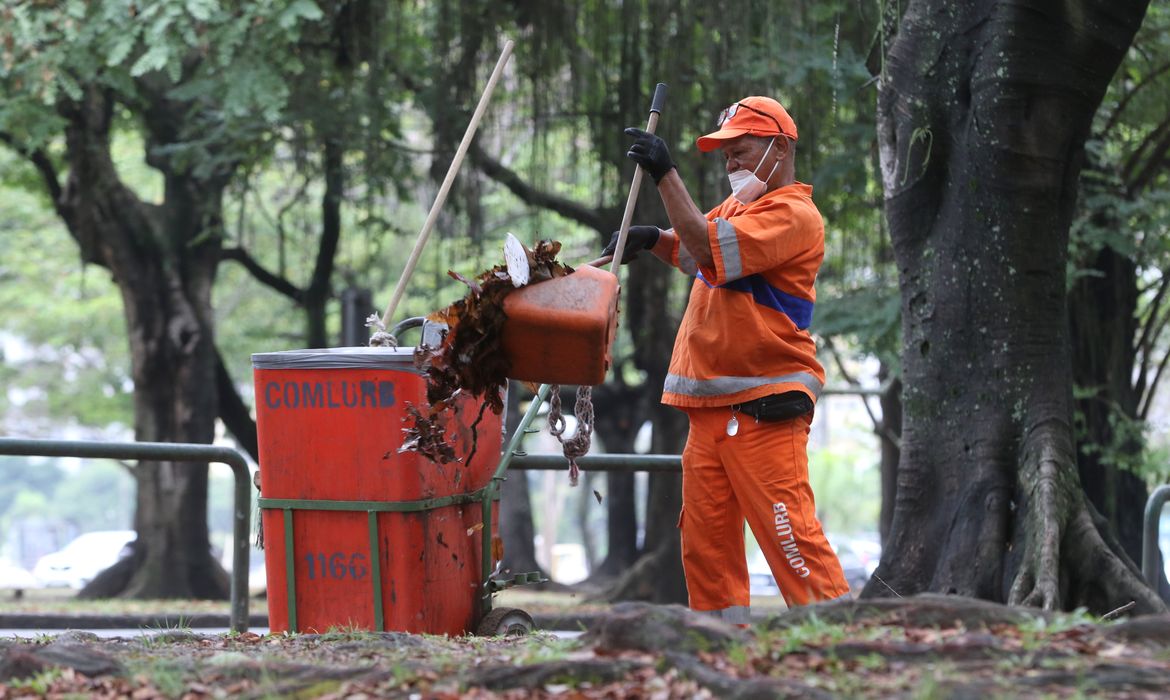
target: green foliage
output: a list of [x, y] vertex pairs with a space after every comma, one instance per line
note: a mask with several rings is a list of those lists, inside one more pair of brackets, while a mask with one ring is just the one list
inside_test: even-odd
[[[59, 461], [28, 458], [4, 458], [0, 463], [0, 476], [4, 477], [4, 486], [0, 488], [0, 531], [12, 532], [18, 524], [27, 529], [30, 522], [42, 524], [42, 543], [61, 545], [65, 543], [55, 539], [67, 534], [97, 530], [127, 529], [131, 526], [135, 499], [135, 483], [124, 467], [106, 460], [87, 460], [75, 468], [65, 469]], [[16, 541], [11, 540], [6, 544], [15, 545]]]
[[[0, 263], [0, 307], [6, 310], [0, 321], [0, 335], [12, 338], [0, 374], [8, 391], [5, 399], [16, 397], [18, 403], [7, 407], [8, 419], [26, 431], [38, 432], [34, 427], [46, 421], [76, 421], [84, 425], [104, 427], [112, 423], [132, 424], [130, 382], [121, 299], [103, 271], [80, 265], [66, 231], [38, 197], [21, 188], [0, 189], [0, 203], [9, 215], [0, 224], [8, 248]], [[0, 182], [19, 180], [26, 168], [6, 152], [0, 152]]]
[[1071, 611], [1058, 611], [1052, 614], [1049, 619], [1042, 616], [1035, 616], [1017, 626], [1020, 632], [1025, 634], [1040, 635], [1055, 635], [1088, 625], [1096, 625], [1100, 620], [1092, 615], [1082, 606]]
[[135, 498], [135, 482], [125, 467], [107, 460], [89, 460], [59, 482], [53, 496], [53, 514], [75, 524], [81, 531], [126, 529], [131, 528]]
[[[699, 154], [693, 144], [721, 107], [746, 94], [772, 94], [786, 101], [800, 127], [798, 178], [813, 182], [826, 222], [828, 254], [821, 278], [817, 333], [847, 336], [851, 345], [889, 361], [896, 355], [897, 313], [873, 150], [873, 93], [863, 61], [873, 32], [874, 8], [839, 2], [762, 6], [750, 12], [724, 12], [707, 3], [539, 3], [520, 6], [476, 0], [411, 4], [185, 0], [92, 3], [73, 1], [5, 6], [0, 33], [0, 130], [22, 155], [40, 147], [59, 168], [63, 149], [61, 111], [94, 87], [111, 91], [118, 104], [113, 138], [120, 175], [141, 199], [159, 203], [168, 193], [143, 160], [231, 178], [223, 209], [225, 247], [238, 247], [297, 290], [307, 289], [319, 267], [326, 144], [338, 144], [344, 154], [340, 241], [329, 290], [352, 284], [374, 289], [375, 305], [387, 299], [497, 52], [501, 36], [524, 37], [476, 140], [479, 146], [537, 188], [566, 199], [601, 220], [595, 227], [525, 202], [466, 163], [398, 316], [423, 315], [464, 295], [447, 270], [473, 274], [499, 261], [499, 242], [507, 230], [523, 239], [556, 238], [565, 244], [561, 258], [571, 263], [590, 258], [616, 221], [632, 172], [621, 127], [644, 124], [650, 91], [659, 79], [672, 86], [659, 131], [671, 143], [685, 180], [701, 206], [714, 206], [727, 192], [721, 159]], [[19, 255], [0, 260], [0, 280], [38, 270], [28, 284], [0, 286], [0, 301], [21, 311], [0, 326], [45, 353], [42, 365], [3, 366], [4, 379], [44, 388], [43, 403], [21, 409], [89, 424], [131, 421], [131, 385], [119, 299], [103, 273], [77, 264], [75, 249], [45, 200], [25, 193], [44, 190], [43, 173], [11, 159], [0, 162], [0, 202], [20, 201]], [[247, 395], [250, 353], [302, 346], [305, 326], [302, 306], [229, 263], [221, 266], [214, 295], [218, 347]], [[175, 116], [166, 140], [146, 127], [147, 109], [165, 97]], [[660, 298], [664, 313], [680, 314], [690, 281], [680, 274]], [[876, 477], [849, 475], [853, 467], [832, 468], [834, 482], [817, 487], [830, 495]], [[665, 222], [646, 195], [639, 217]], [[634, 354], [625, 329], [617, 347], [619, 357]], [[336, 303], [327, 311], [330, 335], [337, 331]], [[68, 377], [54, 378], [53, 370], [80, 363]], [[857, 301], [873, 302], [866, 317]]]
[[1170, 88], [1170, 75], [1165, 68], [1170, 57], [1170, 10], [1164, 4], [1152, 3], [1140, 31], [1108, 90], [1097, 115], [1092, 138], [1086, 143], [1087, 165], [1082, 177], [1077, 213], [1071, 232], [1070, 281], [1082, 274], [1096, 251], [1106, 246], [1132, 259], [1147, 274], [1170, 267], [1170, 244], [1165, 234], [1170, 228], [1170, 197], [1166, 186], [1170, 180], [1166, 157], [1170, 144], [1160, 137], [1167, 125], [1166, 95]]
[[809, 476], [813, 491], [816, 495], [817, 513], [828, 531], [836, 535], [876, 531], [880, 506], [880, 480], [878, 472], [878, 455], [858, 445], [837, 440], [831, 446], [809, 451]]
[[858, 289], [833, 296], [819, 295], [817, 309], [812, 328], [820, 336], [845, 338], [853, 342], [865, 352], [874, 355], [891, 367], [898, 367], [900, 349], [900, 297], [895, 288], [883, 286], [875, 282], [871, 287]]
[[768, 657], [775, 661], [786, 655], [804, 650], [808, 647], [818, 647], [831, 646], [849, 638], [849, 630], [845, 625], [829, 623], [812, 614], [798, 624], [759, 630], [756, 638], [766, 651]]
[[0, 456], [0, 517], [7, 513], [22, 492], [32, 492], [46, 497], [50, 495], [63, 475], [60, 467], [54, 462], [42, 464], [30, 464], [28, 458]]
[[[190, 669], [190, 664], [182, 661], [155, 657], [146, 657], [130, 660], [127, 664], [127, 668], [132, 677], [145, 679], [165, 697], [181, 697], [187, 689], [187, 683], [186, 676]], [[146, 634], [140, 637], [145, 648], [153, 650], [158, 648], [152, 640], [152, 635]]]
[[207, 0], [173, 0], [140, 4], [127, 0], [99, 3], [72, 0], [64, 3], [6, 4], [0, 26], [0, 86], [7, 98], [0, 106], [0, 132], [10, 133], [23, 148], [36, 149], [50, 143], [61, 131], [62, 122], [56, 111], [58, 103], [81, 100], [87, 86], [113, 89], [122, 103], [136, 108], [164, 93], [171, 99], [216, 105], [205, 116], [195, 140], [184, 144], [185, 156], [206, 155], [209, 142], [228, 143], [253, 135], [258, 117], [263, 122], [275, 121], [288, 100], [288, 80], [304, 69], [295, 47], [306, 25], [322, 18], [322, 10], [310, 0], [289, 3], [278, 0], [220, 3]]
[[[1130, 472], [1140, 477], [1151, 486], [1170, 481], [1170, 446], [1163, 440], [1155, 440], [1155, 427], [1151, 422], [1131, 417], [1116, 403], [1110, 401], [1107, 405], [1107, 428], [1105, 434], [1101, 435], [1089, 430], [1084, 412], [1078, 408], [1074, 413], [1074, 432], [1080, 454], [1095, 457], [1098, 464]], [[1074, 395], [1078, 398], [1098, 398], [1098, 391], [1075, 388]]]
[[64, 671], [62, 667], [54, 667], [38, 672], [32, 676], [8, 680], [6, 684], [15, 692], [19, 694], [28, 693], [38, 696], [45, 696], [53, 686], [54, 682], [61, 678]]
[[[1118, 299], [1137, 298], [1137, 312], [1131, 337], [1115, 338], [1088, 324], [1097, 337], [1076, 340], [1076, 347], [1093, 343], [1098, 350], [1088, 352], [1094, 366], [1109, 368], [1110, 379], [1103, 374], [1080, 380], [1105, 386], [1078, 392], [1077, 401], [1101, 401], [1108, 407], [1108, 419], [1089, 426], [1081, 410], [1075, 415], [1079, 450], [1106, 467], [1123, 469], [1138, 473], [1153, 483], [1168, 477], [1164, 456], [1167, 449], [1156, 440], [1146, 419], [1155, 419], [1149, 404], [1162, 378], [1159, 368], [1170, 349], [1170, 341], [1164, 335], [1168, 298], [1162, 291], [1167, 284], [1170, 258], [1170, 143], [1164, 135], [1168, 127], [1166, 95], [1170, 93], [1170, 10], [1163, 4], [1151, 2], [1145, 21], [1109, 88], [1096, 117], [1093, 134], [1086, 144], [1087, 163], [1081, 177], [1079, 202], [1071, 230], [1067, 280], [1070, 291], [1087, 276], [1102, 278]], [[1099, 264], [1104, 250], [1111, 250], [1132, 266], [1133, 275], [1118, 272], [1119, 264]], [[1112, 306], [1101, 304], [1100, 315], [1117, 313]], [[1130, 382], [1132, 389], [1109, 385]]]
[[46, 515], [51, 512], [50, 500], [44, 493], [35, 491], [21, 490], [16, 493], [6, 515], [13, 519], [34, 516]]

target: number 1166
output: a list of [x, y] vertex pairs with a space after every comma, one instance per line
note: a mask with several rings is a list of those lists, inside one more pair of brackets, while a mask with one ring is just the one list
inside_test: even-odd
[[361, 553], [348, 553], [336, 552], [329, 555], [320, 552], [306, 554], [305, 558], [309, 580], [324, 579], [331, 579], [342, 580], [348, 578], [360, 580], [366, 577], [368, 573], [367, 556]]

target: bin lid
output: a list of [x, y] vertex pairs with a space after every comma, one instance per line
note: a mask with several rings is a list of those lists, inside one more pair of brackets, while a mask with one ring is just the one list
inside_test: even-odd
[[389, 348], [385, 347], [356, 347], [349, 347], [292, 350], [256, 353], [251, 356], [254, 369], [314, 369], [361, 368], [414, 369], [413, 355], [414, 347]]

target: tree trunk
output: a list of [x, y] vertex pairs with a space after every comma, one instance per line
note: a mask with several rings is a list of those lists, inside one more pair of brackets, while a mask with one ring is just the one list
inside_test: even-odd
[[333, 296], [332, 281], [336, 255], [341, 235], [341, 207], [344, 197], [345, 178], [344, 165], [344, 148], [338, 134], [324, 138], [322, 158], [325, 189], [322, 198], [322, 230], [312, 277], [304, 293], [304, 307], [307, 323], [306, 335], [309, 348], [320, 348], [330, 346], [326, 325], [326, 306]]
[[1138, 466], [1145, 445], [1140, 432], [1118, 431], [1128, 421], [1138, 421], [1140, 395], [1133, 383], [1138, 337], [1137, 311], [1138, 301], [1136, 266], [1132, 260], [1107, 247], [1099, 251], [1092, 265], [1093, 274], [1081, 276], [1070, 292], [1070, 325], [1073, 344], [1073, 381], [1082, 393], [1076, 403], [1081, 432], [1077, 455], [1080, 479], [1087, 497], [1106, 520], [1131, 559], [1140, 562], [1143, 513], [1148, 494], [1145, 482], [1127, 467]]
[[[897, 469], [900, 458], [900, 443], [894, 439], [900, 440], [902, 432], [902, 405], [901, 398], [903, 387], [900, 379], [895, 379], [889, 383], [886, 389], [879, 398], [882, 414], [881, 422], [877, 430], [880, 442], [880, 456], [881, 502], [879, 521], [879, 533], [882, 544], [886, 543], [892, 523], [897, 491]], [[888, 374], [888, 367], [883, 363], [879, 371], [879, 380], [885, 384]]]
[[1078, 480], [1072, 434], [1072, 381], [1065, 287], [1068, 234], [1089, 123], [1110, 80], [1144, 15], [1146, 0], [1067, 4], [1043, 1], [946, 3], [919, 0], [909, 3], [888, 57], [879, 95], [879, 134], [887, 212], [900, 278], [903, 324], [904, 430], [893, 521], [880, 566], [862, 595], [884, 596], [934, 591], [1057, 609], [1085, 606], [1098, 614], [1135, 600], [1139, 613], [1164, 609], [1119, 545], [1097, 527]]
[[[627, 325], [633, 341], [635, 365], [647, 375], [641, 390], [647, 394], [648, 412], [653, 425], [652, 454], [680, 454], [686, 442], [687, 421], [683, 412], [659, 403], [680, 318], [664, 312], [673, 293], [685, 300], [693, 280], [656, 260], [641, 260], [651, 256], [643, 254], [631, 265], [621, 293], [627, 297], [626, 310]], [[681, 475], [651, 473], [647, 495], [645, 533], [640, 560], [623, 574], [607, 597], [611, 600], [636, 599], [659, 603], [687, 603], [687, 597], [682, 562], [678, 519], [682, 508]], [[664, 207], [657, 192], [644, 190], [635, 220], [669, 226]]]
[[[156, 207], [144, 203], [120, 182], [110, 156], [109, 131], [114, 105], [107, 95], [91, 87], [81, 102], [64, 105], [60, 111], [68, 122], [66, 142], [69, 177], [55, 205], [87, 259], [109, 269], [122, 294], [130, 344], [135, 408], [135, 438], [139, 441], [211, 443], [217, 409], [216, 359], [210, 299], [218, 253], [221, 197], [226, 178], [197, 179], [189, 174], [161, 168], [165, 177], [165, 201]], [[207, 464], [142, 461], [134, 470], [138, 493], [134, 521], [138, 536], [134, 555], [118, 568], [96, 578], [81, 594], [89, 597], [115, 595], [145, 598], [227, 598], [228, 578], [211, 554], [207, 525]]]
[[[649, 412], [654, 426], [652, 452], [656, 454], [679, 454], [686, 442], [687, 421], [683, 413], [658, 402], [667, 371], [679, 320], [663, 313], [663, 300], [668, 299], [671, 287], [679, 279], [678, 272], [655, 261], [639, 261], [632, 265], [629, 280], [622, 292], [628, 294], [627, 315], [635, 349], [635, 362], [647, 375], [643, 390], [653, 399]], [[649, 481], [644, 540], [641, 558], [626, 571], [606, 596], [610, 600], [642, 600], [659, 603], [686, 603], [687, 597], [682, 563], [680, 534], [677, 525], [682, 506], [681, 475], [652, 474]]]
[[[640, 600], [658, 603], [687, 603], [686, 581], [682, 566], [680, 533], [677, 524], [682, 505], [681, 475], [658, 473], [650, 475], [647, 503], [644, 544], [640, 558], [621, 575], [605, 596], [609, 601]], [[684, 414], [672, 408], [660, 405], [653, 410], [655, 431], [654, 453], [679, 453], [687, 435], [687, 422]]]
[[[638, 556], [635, 487], [635, 473], [607, 472], [605, 479], [604, 503], [607, 515], [607, 552], [605, 558], [591, 573], [590, 582], [612, 579], [630, 569]], [[645, 418], [646, 397], [649, 393], [645, 386], [631, 387], [619, 379], [593, 389], [595, 412], [595, 435], [600, 437], [608, 453], [633, 453], [634, 440]]]
[[[516, 572], [530, 572], [543, 571], [536, 561], [534, 541], [534, 529], [527, 472], [511, 469], [505, 476], [501, 491], [500, 514], [500, 535], [504, 544], [504, 568]], [[521, 386], [519, 382], [511, 381], [508, 389], [505, 419], [505, 427], [513, 432], [517, 429], [521, 416], [519, 409]], [[512, 436], [510, 431], [505, 437], [505, 449]]]

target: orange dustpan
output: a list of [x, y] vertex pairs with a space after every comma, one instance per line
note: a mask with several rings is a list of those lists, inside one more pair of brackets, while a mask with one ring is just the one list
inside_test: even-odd
[[503, 327], [501, 344], [511, 363], [510, 378], [548, 384], [601, 385], [612, 362], [611, 351], [616, 330], [619, 284], [614, 273], [587, 265], [570, 274], [519, 288], [505, 297], [503, 309], [507, 319]]
[[[596, 385], [603, 383], [612, 361], [612, 345], [616, 330], [619, 284], [617, 276], [644, 170], [639, 166], [635, 172], [622, 221], [614, 257], [595, 260], [568, 275], [528, 285], [527, 256], [522, 245], [510, 234], [504, 249], [509, 275], [519, 287], [505, 298], [503, 308], [507, 319], [503, 327], [501, 343], [512, 365], [511, 378], [548, 384]], [[659, 83], [655, 90], [646, 131], [654, 133], [666, 94], [666, 84]], [[597, 266], [612, 261], [610, 271], [601, 270]]]

